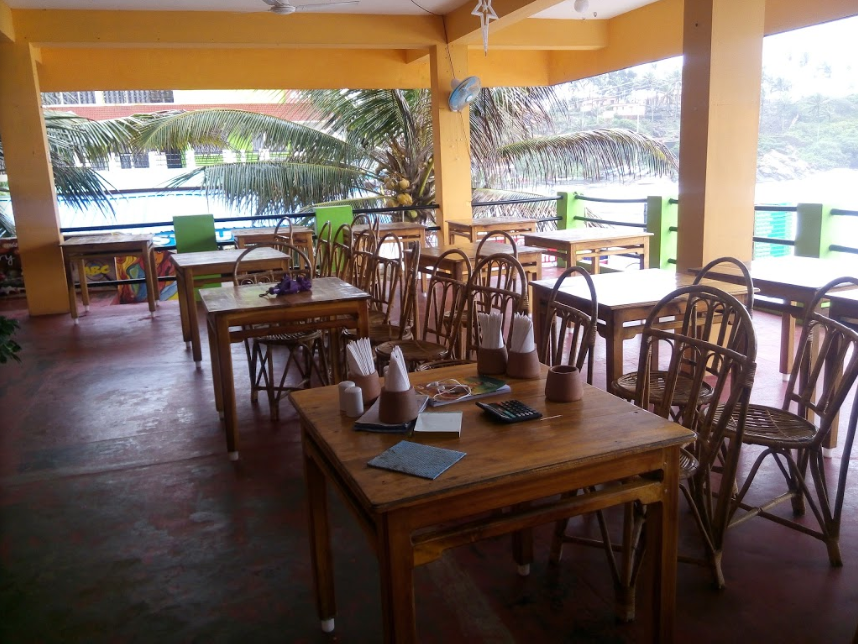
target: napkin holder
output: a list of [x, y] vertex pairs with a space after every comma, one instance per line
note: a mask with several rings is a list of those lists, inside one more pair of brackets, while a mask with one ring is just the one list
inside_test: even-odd
[[414, 388], [410, 386], [409, 390], [395, 392], [389, 391], [385, 388], [381, 389], [379, 400], [379, 422], [386, 424], [395, 424], [406, 423], [416, 419], [419, 413], [418, 400]]
[[502, 375], [506, 373], [508, 355], [506, 346], [493, 349], [481, 347], [477, 349], [477, 370], [480, 375]]
[[378, 371], [374, 371], [367, 375], [351, 375], [352, 380], [356, 386], [361, 388], [364, 406], [367, 408], [372, 405], [379, 396], [381, 391], [381, 386]]
[[537, 379], [541, 376], [540, 363], [535, 348], [533, 351], [523, 353], [519, 352], [509, 351], [506, 366], [506, 375], [513, 378], [526, 379]]
[[550, 368], [546, 378], [545, 395], [549, 401], [558, 402], [571, 402], [581, 400], [583, 396], [583, 384], [580, 371], [576, 367], [568, 365], [559, 365]]

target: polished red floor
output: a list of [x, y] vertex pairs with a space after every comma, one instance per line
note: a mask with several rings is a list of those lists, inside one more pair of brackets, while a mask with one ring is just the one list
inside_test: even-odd
[[[21, 302], [3, 302], [0, 310], [21, 320], [22, 365], [0, 365], [0, 642], [377, 642], [382, 640], [377, 564], [356, 522], [336, 499], [331, 500], [338, 608], [336, 633], [320, 632], [313, 601], [298, 423], [284, 401], [279, 422], [270, 421], [266, 404], [255, 406], [239, 393], [241, 461], [227, 460], [222, 427], [214, 408], [208, 355], [198, 371], [181, 338], [177, 303], [163, 302], [154, 320], [144, 305], [98, 305], [74, 327], [68, 315], [28, 318]], [[724, 561], [727, 589], [714, 591], [706, 569], [680, 564], [677, 601], [679, 642], [850, 642], [858, 622], [858, 455], [855, 451], [841, 542], [844, 567], [831, 569], [822, 543], [758, 518], [730, 532]], [[422, 642], [634, 642], [647, 640], [647, 619], [620, 625], [613, 618], [612, 588], [601, 551], [567, 545], [560, 567], [546, 564], [550, 526], [537, 530], [537, 558], [530, 577], [518, 578], [505, 537], [457, 549], [416, 572], [418, 631]], [[756, 315], [761, 350], [754, 399], [778, 405], [783, 385], [777, 371], [778, 322], [773, 316]], [[691, 553], [698, 547], [687, 512], [681, 511], [681, 547]], [[641, 613], [649, 601], [644, 584], [637, 594]], [[243, 349], [235, 345], [236, 365], [243, 365]], [[248, 376], [238, 367], [238, 392]], [[634, 351], [627, 347], [628, 368], [634, 367]], [[839, 454], [828, 465], [838, 467]]]

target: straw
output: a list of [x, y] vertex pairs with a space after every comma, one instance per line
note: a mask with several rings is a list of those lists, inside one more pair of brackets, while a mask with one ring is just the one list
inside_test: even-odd
[[502, 317], [499, 311], [492, 311], [489, 313], [478, 312], [477, 317], [481, 338], [481, 347], [487, 349], [499, 349], [504, 346], [504, 342], [502, 332]]
[[533, 333], [533, 326], [532, 319], [526, 314], [515, 314], [513, 322], [510, 344], [510, 351], [518, 353], [529, 353], [535, 350], [535, 345]]

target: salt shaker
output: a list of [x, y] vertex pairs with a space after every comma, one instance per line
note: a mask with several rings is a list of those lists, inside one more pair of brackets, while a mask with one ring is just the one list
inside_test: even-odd
[[346, 415], [352, 418], [360, 417], [364, 413], [363, 396], [361, 387], [351, 386], [344, 391], [344, 400], [345, 406], [344, 410]]
[[340, 411], [346, 411], [346, 400], [345, 393], [348, 388], [356, 386], [353, 381], [343, 381], [339, 383], [339, 407]]

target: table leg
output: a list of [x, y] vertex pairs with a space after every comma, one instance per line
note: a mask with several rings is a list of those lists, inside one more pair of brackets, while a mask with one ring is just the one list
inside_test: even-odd
[[[90, 300], [88, 292], [88, 287], [86, 277], [85, 262], [85, 258], [80, 258], [78, 267], [81, 291], [81, 300], [84, 306], [85, 311], [89, 311]], [[115, 257], [114, 259], [114, 273], [115, 271]]]
[[[795, 319], [791, 314], [789, 310], [782, 312], [781, 321], [781, 337], [780, 360], [780, 372], [786, 376], [790, 373], [793, 365], [795, 340]], [[794, 303], [786, 302], [787, 306], [791, 307]]]
[[229, 331], [229, 322], [222, 317], [218, 317], [214, 323], [209, 325], [210, 333], [214, 333], [216, 345], [213, 350], [217, 355], [217, 368], [218, 374], [214, 381], [216, 399], [220, 389], [228, 452], [231, 460], [238, 460], [237, 414], [234, 384], [234, 380]]
[[324, 633], [334, 631], [334, 621], [336, 609], [332, 557], [331, 553], [326, 484], [324, 474], [315, 461], [308, 453], [312, 448], [308, 448], [308, 438], [304, 437], [304, 474], [307, 493], [309, 531], [311, 552], [311, 562], [316, 593], [317, 612]]
[[622, 321], [615, 321], [610, 315], [606, 321], [605, 335], [606, 347], [606, 386], [608, 391], [611, 391], [611, 387], [614, 380], [623, 374], [623, 342], [624, 342]]
[[201, 348], [195, 293], [195, 279], [192, 271], [188, 270], [186, 277], [185, 288], [185, 296], [188, 327], [192, 349], [193, 358], [196, 363], [202, 363]]
[[158, 298], [157, 275], [155, 266], [154, 249], [152, 246], [147, 244], [144, 249], [142, 258], [145, 271], [147, 295], [150, 313], [154, 316], [156, 309], [156, 303]]
[[186, 299], [186, 294], [187, 284], [184, 270], [176, 268], [177, 298], [179, 302], [181, 326], [183, 341], [187, 343], [191, 342], [190, 327], [188, 316], [188, 307]]
[[210, 360], [212, 367], [212, 376], [215, 398], [215, 405], [221, 419], [223, 419], [223, 400], [221, 392], [220, 371], [218, 356], [217, 331], [211, 320], [207, 320], [207, 327], [208, 343], [210, 351]]
[[665, 450], [662, 491], [662, 502], [648, 505], [648, 514], [646, 525], [648, 549], [654, 554], [654, 568], [652, 600], [652, 640], [663, 644], [673, 642], [675, 633], [676, 582], [677, 570], [678, 530], [679, 457], [679, 447]]
[[388, 643], [406, 644], [417, 641], [413, 581], [413, 571], [414, 565], [411, 538], [405, 521], [399, 518], [396, 513], [387, 513], [379, 524], [378, 545], [377, 549], [379, 561], [384, 635], [384, 641]]
[[70, 314], [75, 324], [78, 323], [77, 301], [72, 270], [73, 263], [69, 258], [65, 262], [65, 269], [69, 301], [69, 308]]
[[641, 252], [640, 265], [641, 270], [648, 269], [650, 264], [649, 245], [650, 240], [648, 236], [643, 238], [643, 247]]

